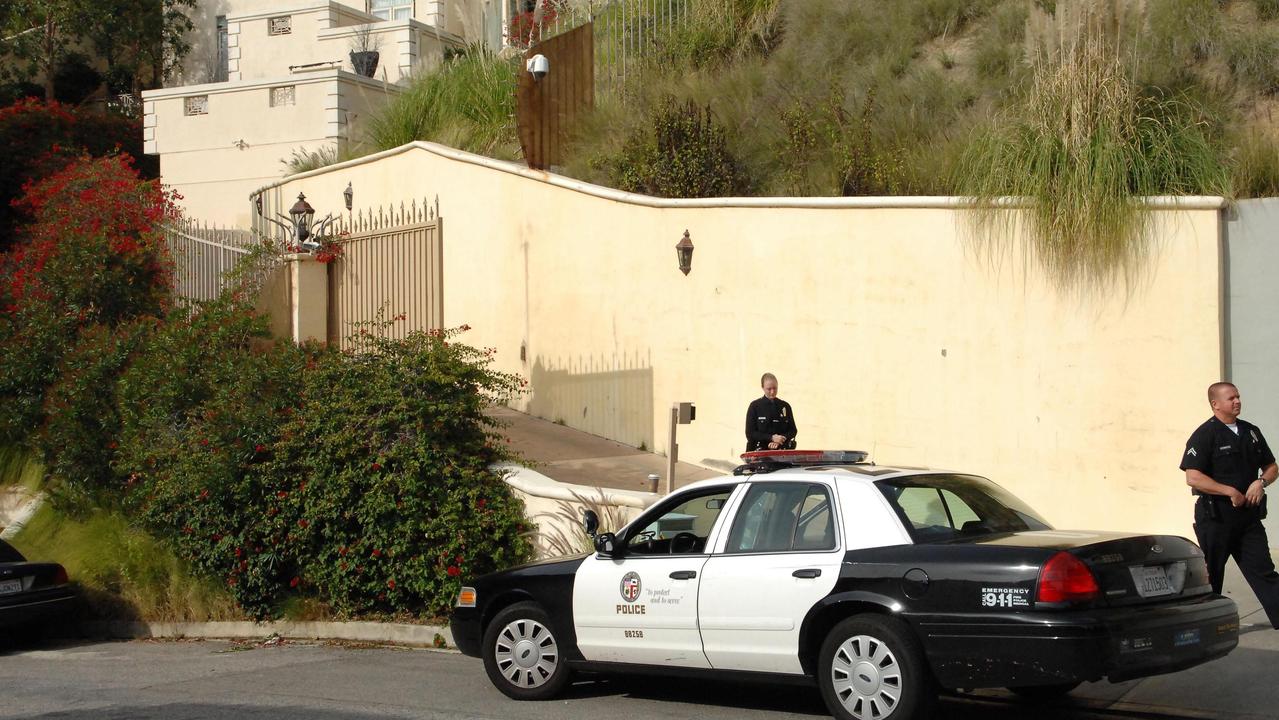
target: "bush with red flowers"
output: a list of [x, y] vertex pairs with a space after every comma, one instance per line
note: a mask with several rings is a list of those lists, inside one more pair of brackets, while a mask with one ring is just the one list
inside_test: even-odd
[[26, 184], [24, 196], [14, 205], [31, 219], [22, 229], [18, 246], [0, 256], [0, 402], [7, 410], [0, 414], [0, 443], [27, 444], [34, 429], [44, 426], [43, 406], [46, 390], [55, 383], [64, 353], [76, 346], [80, 333], [99, 325], [111, 328], [137, 318], [162, 314], [169, 299], [170, 265], [160, 224], [174, 214], [171, 198], [154, 182], [141, 180], [126, 156], [78, 160], [43, 179]]
[[49, 102], [39, 99], [25, 99], [0, 110], [0, 156], [5, 158], [5, 170], [0, 175], [0, 253], [9, 248], [21, 218], [10, 203], [23, 195], [23, 185], [53, 174], [83, 155], [102, 157], [114, 154], [125, 154], [135, 158], [142, 176], [150, 180], [159, 176], [156, 158], [143, 155], [141, 121], [112, 114], [79, 109], [53, 101]]

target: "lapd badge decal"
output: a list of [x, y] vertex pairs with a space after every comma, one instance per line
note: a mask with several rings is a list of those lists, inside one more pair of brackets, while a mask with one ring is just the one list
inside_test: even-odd
[[632, 571], [625, 574], [622, 579], [619, 587], [622, 598], [627, 602], [635, 602], [639, 597], [641, 590], [641, 581], [640, 577], [637, 573]]

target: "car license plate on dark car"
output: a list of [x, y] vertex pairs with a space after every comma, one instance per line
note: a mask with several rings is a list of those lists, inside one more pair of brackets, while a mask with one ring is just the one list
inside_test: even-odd
[[0, 595], [12, 594], [22, 591], [22, 582], [19, 578], [14, 580], [0, 580]]
[[1165, 568], [1161, 566], [1142, 566], [1129, 568], [1138, 594], [1143, 598], [1156, 597], [1173, 594], [1175, 591], [1170, 582]]

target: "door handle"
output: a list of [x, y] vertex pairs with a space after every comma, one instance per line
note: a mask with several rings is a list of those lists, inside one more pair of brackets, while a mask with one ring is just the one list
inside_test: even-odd
[[671, 579], [682, 580], [686, 580], [695, 578], [697, 574], [696, 571], [690, 570], [683, 570], [681, 571], [677, 571], [671, 572], [669, 576]]
[[821, 574], [821, 569], [813, 569], [801, 569], [797, 570], [792, 573], [793, 577], [800, 578], [810, 579], [819, 577]]

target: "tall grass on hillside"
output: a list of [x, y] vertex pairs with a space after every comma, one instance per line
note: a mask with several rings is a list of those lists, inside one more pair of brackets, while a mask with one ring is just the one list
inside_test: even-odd
[[19, 486], [32, 493], [38, 492], [43, 486], [44, 469], [42, 464], [32, 456], [31, 452], [16, 446], [0, 446], [0, 488], [7, 486]]
[[76, 517], [68, 516], [50, 504], [45, 504], [11, 542], [26, 556], [35, 560], [60, 562], [66, 568], [71, 579], [80, 586], [83, 619], [107, 619], [161, 621], [193, 621], [243, 619], [224, 587], [199, 578], [160, 541], [132, 526], [125, 517], [103, 510], [93, 510]]
[[474, 45], [464, 53], [446, 60], [440, 67], [415, 79], [409, 87], [370, 120], [368, 133], [375, 150], [385, 150], [418, 140], [434, 141], [460, 149], [503, 159], [515, 159], [520, 154], [514, 116], [518, 59], [501, 57]]
[[[1149, 210], [1140, 200], [1148, 195], [1227, 194], [1227, 172], [1206, 128], [1187, 101], [1140, 94], [1125, 73], [1121, 59], [1109, 44], [1090, 33], [1061, 51], [1060, 59], [1040, 62], [1027, 96], [974, 136], [961, 159], [953, 180], [959, 191], [976, 197], [978, 208], [969, 214], [974, 239], [988, 252], [1008, 250], [1020, 218], [1039, 264], [1062, 288], [1082, 290], [1131, 279], [1142, 268], [1149, 249]], [[1025, 213], [1001, 211], [997, 199], [1006, 196], [1026, 198], [1031, 205]]]

